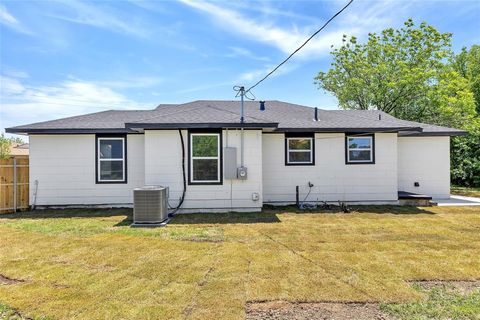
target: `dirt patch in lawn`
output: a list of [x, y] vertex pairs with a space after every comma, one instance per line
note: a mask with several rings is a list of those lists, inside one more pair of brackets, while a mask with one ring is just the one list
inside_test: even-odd
[[421, 280], [419, 281], [413, 281], [410, 283], [417, 285], [421, 288], [425, 290], [431, 290], [435, 288], [443, 288], [447, 290], [447, 291], [456, 292], [460, 294], [468, 294], [476, 290], [480, 290], [480, 280]]
[[246, 320], [308, 320], [312, 319], [327, 320], [333, 319], [338, 320], [387, 320], [394, 319], [380, 310], [378, 304], [372, 303], [340, 303], [334, 302], [294, 303], [283, 301], [274, 301], [270, 302], [248, 302], [246, 308]]
[[25, 280], [19, 279], [15, 279], [7, 277], [1, 274], [0, 275], [0, 284], [4, 284], [9, 285], [21, 283], [25, 282]]

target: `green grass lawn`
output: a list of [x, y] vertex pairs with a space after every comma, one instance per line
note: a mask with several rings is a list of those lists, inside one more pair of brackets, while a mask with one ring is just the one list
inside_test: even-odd
[[353, 213], [290, 213], [286, 210], [268, 209], [262, 213], [232, 214], [198, 214], [177, 216], [166, 228], [148, 229], [129, 228], [131, 209], [41, 211], [0, 216], [0, 274], [11, 279], [21, 279], [25, 282], [0, 286], [0, 306], [13, 308], [25, 316], [66, 319], [244, 319], [246, 301], [284, 300], [291, 301], [368, 301], [405, 306], [425, 299], [425, 293], [415, 289], [407, 282], [413, 280], [467, 280], [480, 279], [480, 207], [435, 207], [423, 208], [378, 206], [357, 208]]
[[467, 196], [472, 197], [480, 197], [480, 188], [468, 187], [451, 186], [451, 193], [457, 195]]

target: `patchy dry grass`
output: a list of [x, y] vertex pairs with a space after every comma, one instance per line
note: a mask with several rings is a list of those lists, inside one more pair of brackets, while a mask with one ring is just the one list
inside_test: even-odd
[[470, 187], [471, 188], [466, 187], [452, 186], [451, 189], [451, 193], [455, 195], [460, 195], [470, 197], [479, 197], [480, 199], [480, 188], [476, 188]]
[[0, 319], [11, 320], [51, 320], [50, 318], [44, 317], [34, 318], [28, 317], [28, 318], [21, 315], [17, 310], [13, 309], [10, 307], [1, 303], [0, 304]]
[[421, 300], [423, 293], [411, 288], [407, 280], [438, 279], [443, 280], [480, 279], [480, 207], [447, 207], [415, 208], [378, 206], [357, 208], [353, 213], [290, 213], [286, 210], [269, 209], [262, 213], [248, 214], [203, 214], [178, 216], [164, 229], [132, 229], [128, 227], [130, 210], [78, 210], [44, 211], [0, 216], [0, 273], [9, 278], [25, 280], [20, 283], [0, 286], [0, 301], [30, 316], [46, 316], [58, 319], [160, 319], [243, 319], [246, 301], [342, 301], [399, 303]]
[[425, 299], [406, 303], [396, 304], [387, 304], [381, 305], [381, 309], [398, 318], [407, 320], [416, 319], [421, 320], [425, 319], [438, 320], [463, 319], [480, 319], [480, 288], [465, 291], [447, 283], [441, 285], [437, 282], [432, 286], [423, 286], [418, 284], [414, 284], [414, 289], [425, 295]]

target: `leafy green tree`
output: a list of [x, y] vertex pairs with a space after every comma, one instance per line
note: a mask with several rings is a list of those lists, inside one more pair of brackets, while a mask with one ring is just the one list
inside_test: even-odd
[[0, 137], [0, 159], [2, 159], [7, 158], [10, 154], [10, 147], [15, 143], [25, 143], [19, 138], [8, 138], [3, 135], [5, 134], [1, 134]]
[[318, 87], [334, 94], [337, 98], [341, 107], [345, 109], [376, 109], [385, 111], [403, 119], [420, 121], [434, 124], [459, 126], [475, 116], [475, 104], [468, 83], [447, 61], [453, 56], [450, 48], [451, 34], [441, 32], [423, 22], [417, 29], [410, 18], [401, 29], [396, 30], [391, 28], [384, 30], [380, 35], [370, 32], [367, 43], [359, 43], [355, 37], [343, 36], [343, 46], [332, 50], [333, 59], [332, 68], [327, 72], [319, 72], [315, 79]]
[[11, 140], [7, 138], [2, 134], [0, 136], [0, 159], [4, 159], [8, 157], [10, 153], [10, 148], [12, 144]]
[[453, 137], [451, 140], [451, 179], [453, 184], [470, 187], [480, 187], [480, 119], [477, 119], [468, 129], [468, 135], [464, 137]]
[[319, 88], [329, 92], [336, 96], [341, 108], [361, 110], [375, 109], [382, 110], [402, 119], [460, 128], [469, 131], [469, 136], [452, 138], [452, 182], [463, 185], [480, 185], [480, 122], [477, 114], [480, 104], [480, 46], [474, 46], [469, 50], [465, 49], [456, 57], [451, 50], [451, 33], [441, 33], [432, 26], [422, 22], [417, 29], [412, 19], [408, 19], [400, 29], [385, 29], [380, 34], [370, 33], [366, 43], [359, 43], [356, 38], [344, 36], [342, 46], [332, 50], [333, 60], [330, 70], [317, 74], [315, 81]]
[[453, 62], [453, 66], [456, 71], [466, 79], [467, 79], [470, 85], [470, 89], [474, 96], [476, 106], [477, 114], [480, 114], [480, 45], [474, 45], [468, 50], [464, 47], [460, 53], [454, 57]]
[[461, 52], [452, 59], [452, 66], [468, 83], [475, 99], [477, 118], [473, 121], [467, 124], [463, 127], [470, 133], [464, 137], [454, 137], [451, 142], [452, 182], [459, 185], [472, 186], [480, 186], [480, 45], [474, 45], [468, 50], [464, 47]]

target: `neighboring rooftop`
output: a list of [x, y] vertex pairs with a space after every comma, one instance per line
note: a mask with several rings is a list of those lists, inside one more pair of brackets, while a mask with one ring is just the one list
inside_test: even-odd
[[29, 154], [29, 145], [28, 143], [24, 143], [18, 144], [20, 143], [15, 143], [10, 146], [10, 148], [9, 155], [14, 156], [28, 156]]
[[240, 123], [240, 101], [212, 100], [200, 100], [182, 104], [163, 104], [152, 110], [112, 110], [66, 118], [7, 128], [5, 132], [26, 134], [45, 133], [86, 133], [115, 132], [124, 133], [141, 131], [145, 129], [190, 128], [261, 128], [266, 130], [283, 131], [342, 132], [376, 132], [383, 131], [400, 132], [404, 135], [462, 135], [465, 131], [398, 119], [381, 111], [373, 110], [328, 110], [318, 109], [318, 122], [314, 118], [315, 108], [273, 100], [265, 102], [266, 110], [261, 112], [257, 101], [245, 101], [245, 123]]

